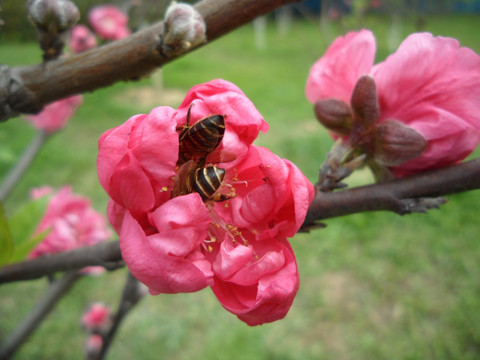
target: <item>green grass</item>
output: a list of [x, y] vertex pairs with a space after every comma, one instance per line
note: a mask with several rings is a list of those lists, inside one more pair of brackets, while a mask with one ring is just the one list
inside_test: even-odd
[[[305, 359], [478, 359], [480, 355], [480, 256], [478, 215], [480, 211], [480, 191], [449, 196], [449, 203], [425, 215], [398, 216], [390, 213], [366, 213], [328, 220], [326, 228], [298, 235], [291, 241], [297, 256], [301, 279], [301, 287], [290, 313], [284, 320], [256, 328], [250, 328], [225, 311], [209, 290], [191, 294], [149, 296], [127, 317], [111, 350], [110, 359]], [[27, 200], [29, 188], [45, 184], [56, 186], [72, 184], [74, 191], [90, 196], [96, 208], [103, 212], [107, 199], [96, 178], [95, 161], [97, 139], [102, 132], [121, 123], [134, 113], [145, 112], [169, 99], [168, 104], [176, 107], [190, 86], [216, 77], [233, 81], [251, 98], [270, 125], [270, 132], [260, 135], [258, 143], [295, 162], [313, 183], [319, 166], [332, 142], [327, 133], [314, 120], [311, 106], [304, 97], [304, 85], [310, 66], [324, 52], [326, 43], [317, 24], [296, 21], [287, 35], [280, 35], [271, 23], [268, 29], [266, 50], [255, 49], [252, 27], [246, 26], [166, 66], [162, 73], [165, 92], [153, 87], [150, 79], [134, 83], [124, 83], [85, 95], [84, 103], [65, 130], [50, 139], [5, 205], [10, 212]], [[16, 359], [81, 359], [84, 336], [79, 324], [79, 318], [89, 302], [102, 301], [116, 307], [126, 271], [121, 270], [96, 278], [85, 278], [80, 281], [17, 354]], [[0, 286], [0, 339], [13, 330], [40, 297], [46, 286], [45, 279]], [[20, 119], [12, 119], [0, 126], [0, 174], [5, 174], [34, 135], [29, 125]], [[457, 37], [462, 44], [480, 52], [478, 17], [451, 17], [427, 18], [426, 30], [438, 35]], [[0, 63], [22, 64], [23, 59], [40, 58], [40, 53], [33, 44], [0, 44]], [[378, 62], [390, 53], [387, 46], [389, 19], [367, 17], [365, 25], [375, 30], [378, 41]], [[400, 28], [401, 39], [415, 29], [411, 23], [405, 21]], [[353, 183], [365, 182], [369, 175], [363, 172], [352, 179]], [[333, 23], [330, 29], [332, 35], [339, 34], [339, 27]]]

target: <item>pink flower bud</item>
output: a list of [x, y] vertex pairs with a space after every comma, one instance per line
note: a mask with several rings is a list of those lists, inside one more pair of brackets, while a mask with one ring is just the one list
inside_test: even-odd
[[82, 324], [84, 328], [91, 332], [96, 333], [104, 333], [109, 327], [111, 323], [111, 316], [109, 307], [108, 307], [102, 303], [93, 303], [88, 309], [82, 316]]
[[104, 5], [95, 7], [88, 13], [88, 21], [96, 33], [102, 38], [106, 40], [118, 40], [129, 36], [131, 32], [128, 26], [128, 16], [114, 5]]
[[70, 39], [70, 46], [74, 53], [79, 53], [88, 50], [97, 46], [97, 40], [95, 36], [86, 26], [82, 25], [77, 25], [71, 30]]
[[84, 349], [86, 354], [87, 354], [87, 358], [97, 358], [100, 353], [101, 350], [103, 345], [103, 337], [97, 334], [94, 334], [89, 336], [84, 345]]
[[68, 0], [30, 0], [27, 4], [27, 10], [30, 17], [37, 27], [46, 31], [52, 31], [61, 32], [70, 28], [78, 22], [80, 16], [79, 11], [75, 4]]

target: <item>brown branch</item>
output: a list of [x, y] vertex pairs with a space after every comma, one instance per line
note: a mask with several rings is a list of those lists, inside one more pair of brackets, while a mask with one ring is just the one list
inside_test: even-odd
[[[310, 207], [303, 225], [301, 231], [305, 231], [316, 226], [316, 221], [360, 212], [375, 211], [391, 211], [401, 215], [410, 212], [410, 199], [441, 196], [480, 188], [480, 158], [449, 167], [428, 172], [414, 176], [393, 180], [388, 182], [333, 192], [319, 192]], [[60, 271], [73, 270], [88, 266], [99, 265], [111, 270], [123, 265], [121, 254], [118, 241], [114, 241], [74, 250], [64, 253], [49, 255], [35, 259], [9, 265], [0, 268], [0, 284], [14, 281], [34, 279]]]
[[308, 211], [302, 230], [306, 230], [315, 225], [315, 221], [330, 218], [361, 212], [376, 211], [391, 211], [401, 215], [410, 213], [408, 199], [417, 199], [427, 197], [435, 197], [472, 190], [480, 188], [480, 158], [452, 166], [419, 174], [414, 176], [393, 180], [382, 183], [333, 192], [317, 192], [316, 196]]
[[76, 270], [88, 266], [103, 266], [108, 270], [112, 270], [124, 266], [118, 241], [100, 243], [89, 247], [84, 247], [61, 253], [48, 255], [4, 266], [0, 270], [0, 283], [34, 279], [53, 274], [60, 271]]
[[[162, 21], [126, 38], [86, 52], [54, 60], [38, 65], [22, 67], [14, 67], [0, 66], [0, 122], [20, 113], [37, 113], [46, 104], [71, 95], [109, 86], [119, 81], [133, 80], [146, 75], [155, 69], [179, 57], [181, 54], [168, 51], [168, 46], [162, 43], [166, 30]], [[204, 0], [195, 5], [195, 9], [203, 16], [207, 29], [207, 40], [211, 41], [258, 17], [286, 4], [300, 0]]]

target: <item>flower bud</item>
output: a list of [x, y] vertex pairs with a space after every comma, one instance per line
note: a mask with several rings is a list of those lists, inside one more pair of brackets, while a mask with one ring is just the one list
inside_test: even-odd
[[80, 16], [78, 8], [76, 6], [73, 2], [66, 0], [30, 0], [27, 4], [27, 11], [34, 24], [40, 29], [44, 31], [55, 32], [60, 33], [70, 28], [78, 22]]
[[103, 340], [102, 336], [95, 334], [89, 336], [84, 345], [84, 349], [86, 354], [87, 354], [87, 358], [97, 358], [101, 351], [103, 344]]
[[400, 165], [407, 161], [417, 157], [423, 153], [426, 148], [427, 143], [422, 135], [412, 128], [396, 120], [388, 119], [376, 125], [374, 132], [374, 140], [375, 144], [374, 159], [380, 164], [391, 167]]
[[350, 132], [352, 124], [352, 117], [350, 107], [348, 104], [343, 101], [331, 98], [317, 101], [314, 106], [315, 114], [320, 123], [330, 130], [340, 135], [348, 135]]
[[172, 3], [168, 8], [165, 15], [166, 34], [164, 38], [164, 44], [168, 47], [170, 52], [177, 53], [181, 53], [189, 49], [199, 45], [206, 41], [206, 26], [202, 17], [191, 5], [185, 4]]
[[353, 91], [351, 99], [351, 106], [355, 123], [364, 127], [374, 124], [381, 114], [379, 108], [375, 82], [372, 76], [361, 76], [357, 82]]
[[93, 333], [103, 333], [108, 330], [111, 323], [111, 315], [109, 307], [108, 307], [102, 303], [93, 303], [82, 316], [82, 324], [85, 329]]

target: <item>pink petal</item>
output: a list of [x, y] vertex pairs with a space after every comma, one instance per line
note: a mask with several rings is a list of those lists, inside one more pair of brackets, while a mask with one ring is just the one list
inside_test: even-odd
[[140, 281], [149, 287], [151, 294], [168, 293], [191, 292], [200, 290], [205, 287], [210, 285], [212, 274], [208, 263], [205, 264], [206, 260], [202, 260], [194, 256], [190, 262], [188, 258], [174, 256], [157, 251], [157, 249], [152, 248], [152, 242], [155, 242], [155, 237], [145, 236], [144, 232], [136, 220], [127, 212], [124, 219], [122, 229], [120, 236], [120, 245], [123, 258], [133, 275]]
[[337, 38], [327, 50], [325, 54], [313, 65], [308, 76], [306, 86], [306, 97], [312, 104], [321, 99], [331, 98], [335, 98], [349, 103], [353, 89], [359, 77], [370, 72], [373, 65], [376, 48], [375, 39], [371, 31], [366, 30], [362, 30], [358, 32], [350, 32], [346, 36]]
[[399, 120], [418, 131], [428, 142], [428, 148], [421, 156], [392, 169], [397, 177], [429, 169], [441, 167], [460, 161], [473, 151], [480, 141], [480, 122], [477, 117], [480, 110], [480, 57], [470, 49], [460, 47], [457, 40], [449, 38], [435, 37], [427, 33], [410, 35], [400, 46], [397, 51], [374, 69], [374, 75], [377, 85], [382, 119], [391, 118]]
[[110, 180], [109, 189], [109, 193], [114, 201], [128, 209], [139, 212], [151, 210], [155, 203], [155, 194], [149, 179], [140, 166], [137, 160], [129, 150], [120, 162], [118, 163]]
[[220, 302], [227, 310], [237, 315], [241, 320], [246, 322], [249, 326], [259, 325], [268, 322], [272, 322], [285, 317], [292, 304], [299, 285], [298, 271], [292, 249], [285, 239], [282, 243], [282, 253], [284, 256], [284, 265], [279, 271], [267, 274], [259, 279], [257, 286], [243, 286], [216, 278], [212, 289]]

